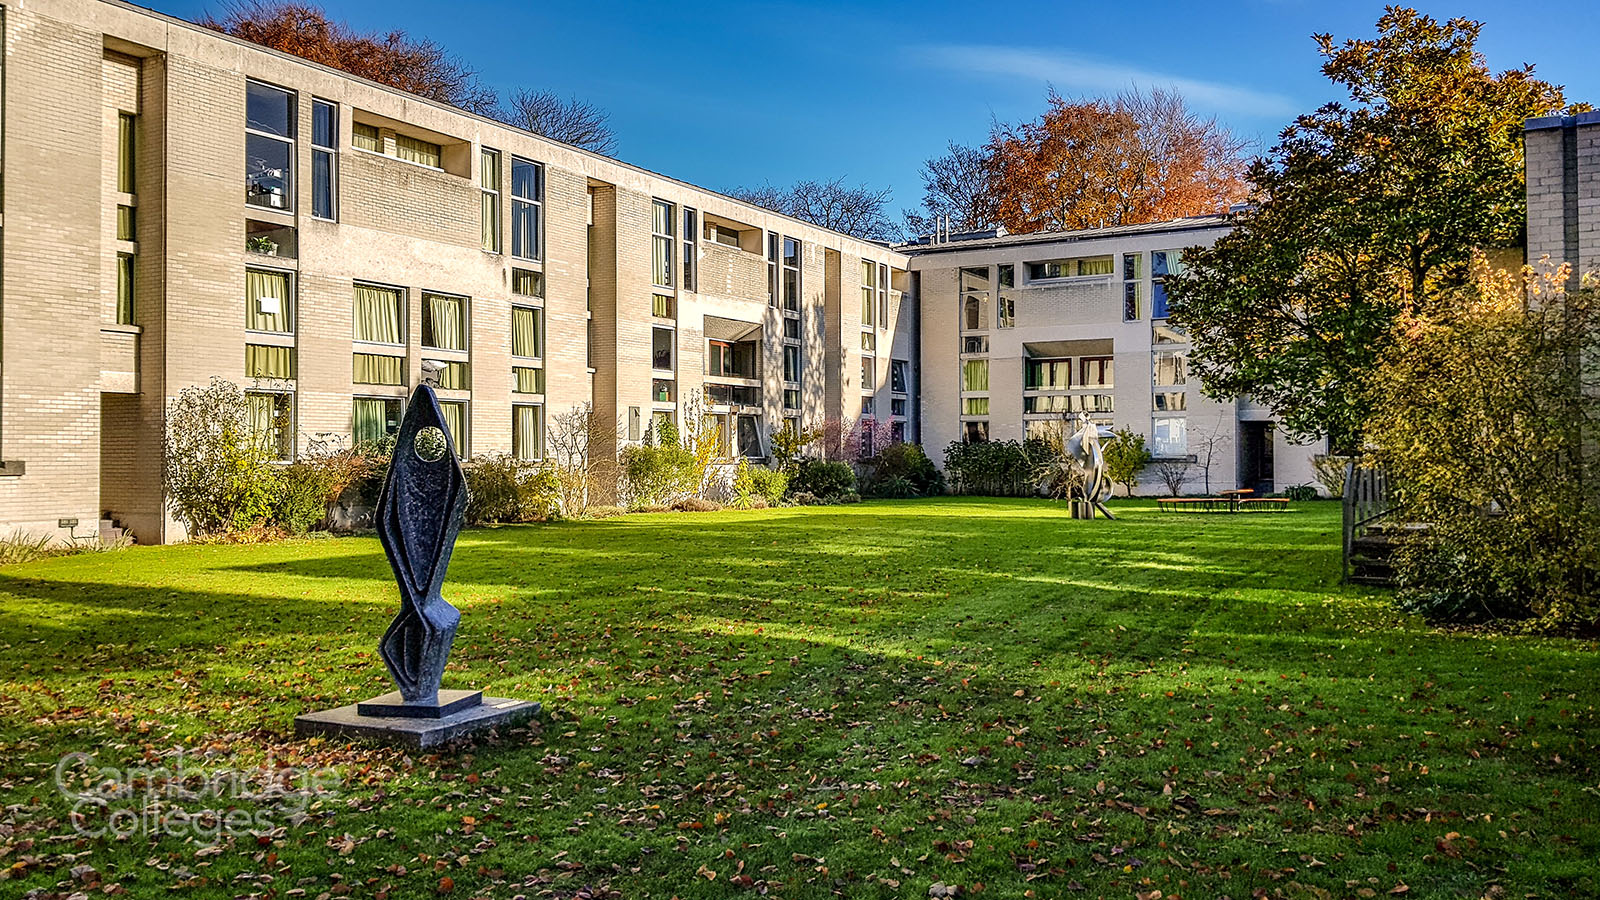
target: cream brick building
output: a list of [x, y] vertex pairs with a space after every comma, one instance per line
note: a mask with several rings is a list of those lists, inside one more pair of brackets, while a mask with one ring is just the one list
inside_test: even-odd
[[159, 481], [163, 409], [181, 390], [219, 376], [245, 387], [285, 459], [323, 435], [372, 437], [397, 423], [403, 399], [431, 363], [464, 453], [543, 454], [547, 419], [588, 401], [618, 424], [618, 443], [642, 438], [653, 416], [677, 416], [687, 397], [703, 393], [726, 425], [728, 455], [764, 455], [770, 430], [792, 421], [898, 416], [897, 428], [915, 433], [914, 306], [906, 256], [641, 169], [132, 6], [103, 0], [22, 0], [4, 5], [4, 180], [0, 312], [0, 528], [63, 536], [92, 532], [106, 515], [147, 543], [179, 539], [182, 529], [164, 514]]
[[[1270, 411], [1245, 399], [1218, 401], [1205, 397], [1187, 367], [1189, 344], [1183, 332], [1167, 323], [1164, 278], [1181, 270], [1182, 248], [1209, 245], [1231, 228], [1226, 216], [1214, 216], [1082, 231], [1011, 235], [989, 232], [906, 245], [920, 300], [920, 374], [922, 442], [936, 457], [952, 440], [1017, 440], [1063, 430], [1080, 412], [1095, 422], [1140, 433], [1157, 459], [1190, 464], [1185, 492], [1246, 488], [1267, 492], [1316, 481], [1311, 458], [1325, 451], [1325, 441], [1295, 444], [1276, 426]], [[1157, 473], [1147, 469], [1140, 490], [1160, 491]]]
[[1574, 279], [1585, 273], [1600, 273], [1600, 112], [1530, 119], [1523, 126], [1528, 207], [1527, 262], [1537, 264], [1547, 256], [1553, 263], [1572, 263]]

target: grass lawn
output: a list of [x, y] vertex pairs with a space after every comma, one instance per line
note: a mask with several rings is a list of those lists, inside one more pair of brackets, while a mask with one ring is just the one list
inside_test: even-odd
[[[378, 541], [354, 537], [263, 546], [178, 546], [64, 558], [0, 569], [0, 804], [0, 897], [121, 887], [136, 896], [384, 897], [793, 897], [927, 897], [936, 882], [995, 897], [1572, 897], [1600, 896], [1600, 680], [1595, 643], [1438, 632], [1393, 611], [1385, 594], [1338, 585], [1338, 506], [1311, 502], [1281, 516], [1178, 516], [1124, 503], [1118, 521], [1072, 521], [1059, 505], [1023, 500], [949, 499], [747, 512], [654, 515], [465, 532], [444, 590], [464, 615], [445, 685], [543, 701], [542, 728], [509, 732], [454, 756], [416, 756], [291, 738], [296, 713], [366, 698], [389, 689], [375, 646], [398, 601]], [[267, 829], [210, 843], [193, 835], [78, 838], [52, 772], [63, 753], [94, 752], [99, 766], [171, 767], [176, 746], [189, 766], [241, 768], [262, 762], [335, 768], [334, 793], [290, 819], [294, 798], [245, 804]]]

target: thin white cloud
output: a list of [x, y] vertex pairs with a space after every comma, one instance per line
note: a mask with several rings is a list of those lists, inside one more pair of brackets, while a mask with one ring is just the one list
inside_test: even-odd
[[1254, 116], [1289, 116], [1298, 111], [1298, 106], [1287, 96], [1234, 85], [1153, 72], [1070, 53], [1001, 45], [945, 44], [909, 48], [912, 58], [922, 64], [962, 74], [1022, 79], [1053, 84], [1064, 93], [1112, 93], [1136, 86], [1147, 88], [1154, 86], [1175, 88], [1197, 106]]

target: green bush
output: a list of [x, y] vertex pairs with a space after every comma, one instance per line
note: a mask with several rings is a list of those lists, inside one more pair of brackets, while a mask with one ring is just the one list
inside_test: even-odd
[[1327, 489], [1330, 497], [1337, 499], [1343, 497], [1347, 466], [1352, 457], [1332, 455], [1318, 455], [1313, 457], [1313, 468], [1317, 475], [1317, 481]]
[[1040, 481], [1060, 458], [1060, 449], [1048, 441], [1032, 439], [1022, 443], [1014, 441], [954, 442], [947, 447], [945, 453], [945, 470], [956, 493], [989, 496], [1031, 496], [1038, 493]]
[[[629, 446], [623, 450], [620, 459], [623, 492], [629, 507], [667, 506], [700, 492], [703, 473], [695, 452], [679, 445], [674, 432], [667, 430], [664, 422], [662, 443], [656, 445], [644, 444]], [[670, 443], [666, 437], [675, 438]]]
[[844, 493], [855, 491], [855, 474], [849, 465], [841, 462], [832, 462], [806, 457], [793, 462], [795, 471], [789, 479], [788, 486], [789, 492], [810, 494], [824, 503], [837, 501]]
[[741, 460], [736, 470], [732, 484], [733, 499], [730, 505], [736, 508], [753, 508], [759, 500], [761, 508], [779, 505], [788, 487], [789, 477], [781, 472], [775, 471], [760, 465], [751, 465], [747, 460]]
[[559, 477], [552, 466], [540, 462], [518, 459], [508, 454], [488, 454], [471, 459], [465, 465], [469, 495], [466, 517], [468, 524], [513, 523], [554, 519], [559, 514], [561, 493]]
[[1305, 501], [1316, 500], [1319, 495], [1315, 486], [1308, 484], [1300, 484], [1288, 487], [1283, 492], [1284, 497], [1292, 501]]
[[897, 441], [884, 448], [872, 463], [872, 474], [863, 492], [871, 496], [899, 498], [942, 494], [946, 490], [944, 477], [919, 445]]
[[689, 512], [713, 512], [722, 510], [724, 506], [719, 502], [699, 497], [689, 497], [674, 503], [671, 507], [672, 511]]
[[1135, 494], [1139, 475], [1154, 459], [1147, 447], [1144, 436], [1125, 427], [1112, 432], [1111, 438], [1102, 443], [1102, 452], [1105, 460], [1107, 477], [1114, 483], [1123, 485], [1127, 496], [1131, 497]]
[[285, 466], [276, 472], [270, 523], [291, 535], [305, 534], [326, 522], [329, 505], [337, 495], [334, 472], [314, 460], [306, 460]]

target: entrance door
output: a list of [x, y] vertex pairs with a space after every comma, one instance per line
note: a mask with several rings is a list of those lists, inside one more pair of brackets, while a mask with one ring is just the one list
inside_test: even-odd
[[1253, 489], [1259, 496], [1275, 491], [1273, 452], [1273, 422], [1240, 422], [1239, 484], [1241, 488]]

